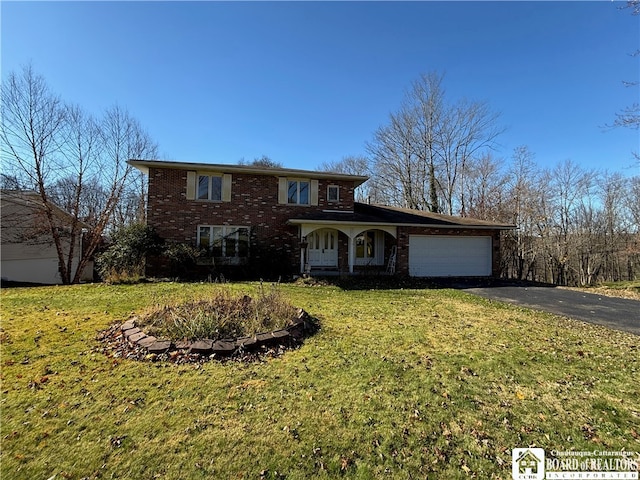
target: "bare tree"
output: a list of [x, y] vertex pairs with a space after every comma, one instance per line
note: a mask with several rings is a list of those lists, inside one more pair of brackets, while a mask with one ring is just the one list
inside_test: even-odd
[[474, 102], [463, 100], [453, 106], [446, 118], [441, 133], [442, 138], [440, 142], [443, 154], [444, 181], [442, 183], [445, 206], [449, 215], [453, 215], [457, 211], [464, 216], [466, 207], [463, 190], [458, 191], [464, 182], [463, 177], [467, 163], [493, 149], [496, 140], [503, 130], [496, 126], [499, 114], [491, 111], [488, 105], [484, 102]]
[[507, 216], [505, 210], [505, 196], [507, 177], [503, 171], [501, 160], [494, 158], [489, 152], [478, 159], [466, 163], [465, 169], [463, 193], [466, 205], [465, 214], [472, 217], [492, 221], [501, 221]]
[[[371, 170], [369, 160], [364, 156], [350, 155], [343, 157], [340, 161], [328, 162], [323, 162], [318, 168], [318, 170], [327, 172], [340, 173], [362, 176], [371, 176]], [[375, 193], [375, 186], [368, 182], [366, 182], [356, 188], [354, 194], [356, 202], [363, 202], [377, 201], [374, 197]]]
[[414, 209], [436, 211], [444, 210], [448, 214], [465, 213], [465, 202], [463, 184], [466, 165], [492, 148], [496, 139], [502, 130], [497, 127], [498, 114], [491, 111], [486, 103], [461, 100], [454, 103], [447, 102], [442, 84], [443, 76], [433, 72], [421, 76], [407, 93], [399, 111], [390, 115], [388, 124], [380, 127], [367, 147], [373, 162], [377, 184], [384, 190], [388, 202]]
[[42, 201], [44, 217], [49, 230], [58, 255], [60, 272], [63, 282], [69, 283], [70, 273], [67, 269], [63, 241], [53, 206], [45, 186], [57, 173], [59, 166], [56, 160], [60, 149], [59, 140], [67, 119], [66, 110], [60, 99], [50, 91], [43, 77], [36, 75], [31, 66], [26, 66], [20, 74], [11, 73], [2, 87], [1, 95], [2, 105], [2, 128], [1, 133], [3, 161], [11, 170], [11, 175], [26, 185], [32, 186], [40, 195]]
[[507, 173], [504, 197], [509, 200], [505, 204], [503, 221], [516, 225], [517, 229], [505, 233], [503, 258], [505, 263], [505, 275], [519, 279], [533, 279], [535, 274], [536, 262], [540, 255], [538, 251], [539, 243], [534, 240], [540, 237], [541, 230], [545, 223], [540, 222], [544, 191], [540, 187], [542, 174], [534, 161], [534, 155], [527, 146], [519, 146], [514, 150]]
[[418, 174], [412, 148], [413, 122], [414, 118], [406, 109], [391, 115], [389, 125], [379, 127], [374, 134], [373, 142], [368, 144], [367, 148], [373, 159], [375, 175], [376, 194], [380, 203], [387, 203], [415, 209], [424, 209], [424, 197], [416, 178]]
[[411, 105], [412, 113], [415, 118], [415, 126], [412, 143], [417, 163], [416, 167], [419, 174], [419, 181], [422, 185], [421, 192], [421, 202], [425, 207], [425, 209], [436, 213], [440, 211], [438, 191], [442, 189], [437, 177], [437, 170], [439, 162], [442, 158], [441, 147], [443, 117], [447, 114], [445, 102], [445, 91], [442, 85], [444, 75], [433, 72], [421, 76], [419, 80], [413, 83], [411, 94]]
[[630, 223], [631, 227], [629, 232], [640, 235], [640, 175], [629, 178], [627, 194], [625, 200], [626, 207], [629, 213], [631, 222]]
[[[614, 123], [608, 126], [612, 128], [618, 127], [631, 128], [636, 130], [640, 129], [640, 103], [636, 101], [625, 107], [615, 114]], [[636, 16], [640, 15], [640, 0], [627, 0], [626, 4], [618, 8], [630, 10], [632, 16]], [[623, 86], [630, 88], [638, 88], [638, 80], [633, 81], [623, 81]], [[632, 152], [636, 160], [640, 163], [640, 151]], [[640, 57], [640, 49], [636, 49], [636, 51], [632, 53], [632, 57]]]
[[[130, 158], [142, 158], [155, 156], [157, 147], [137, 121], [121, 108], [115, 107], [107, 111], [102, 119], [96, 120], [75, 106], [67, 106], [49, 90], [43, 77], [35, 73], [30, 65], [19, 74], [11, 73], [2, 85], [2, 126], [1, 135], [3, 163], [7, 164], [11, 176], [19, 179], [21, 183], [39, 193], [47, 227], [58, 255], [60, 275], [63, 283], [78, 283], [82, 272], [100, 243], [104, 232], [108, 229], [122, 198], [131, 188], [138, 172], [125, 162]], [[61, 229], [55, 213], [58, 207], [56, 202], [70, 214], [71, 222]], [[76, 252], [80, 237], [83, 239], [83, 252]], [[76, 256], [81, 260], [74, 263]]]
[[578, 221], [578, 212], [581, 204], [588, 195], [590, 187], [594, 179], [594, 172], [584, 170], [571, 160], [565, 160], [557, 165], [552, 171], [549, 186], [550, 195], [553, 206], [552, 221], [552, 236], [548, 239], [552, 242], [548, 251], [548, 256], [553, 277], [553, 283], [562, 285], [578, 283], [569, 276], [576, 274], [572, 260], [572, 256], [575, 251], [575, 243], [579, 236], [577, 229]]

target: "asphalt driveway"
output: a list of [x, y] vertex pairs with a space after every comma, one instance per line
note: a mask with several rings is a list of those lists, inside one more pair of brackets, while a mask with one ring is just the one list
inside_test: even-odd
[[459, 287], [470, 293], [491, 299], [519, 305], [605, 326], [613, 329], [620, 330], [640, 335], [640, 301], [635, 300], [609, 297], [560, 288], [541, 286], [523, 286], [503, 285], [482, 287], [458, 285]]

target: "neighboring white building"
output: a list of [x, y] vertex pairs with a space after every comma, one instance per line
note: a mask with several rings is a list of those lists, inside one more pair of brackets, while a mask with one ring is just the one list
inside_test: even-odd
[[[0, 275], [3, 281], [25, 282], [43, 284], [62, 284], [58, 266], [58, 255], [45, 218], [42, 202], [38, 194], [34, 192], [3, 190], [0, 197], [1, 234], [0, 239]], [[70, 224], [72, 218], [70, 214], [55, 206], [55, 216], [60, 222], [64, 251], [68, 252], [69, 244], [64, 235], [65, 226]], [[74, 257], [73, 264], [74, 272], [79, 262], [83, 246], [80, 237], [74, 247]], [[91, 281], [93, 277], [93, 264], [91, 260], [84, 269], [81, 281]]]

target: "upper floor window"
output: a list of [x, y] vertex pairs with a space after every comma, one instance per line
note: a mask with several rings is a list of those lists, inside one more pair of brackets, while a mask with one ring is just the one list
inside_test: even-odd
[[198, 182], [197, 199], [203, 200], [222, 201], [222, 175], [198, 175]]
[[287, 203], [292, 204], [309, 205], [309, 194], [310, 186], [309, 181], [295, 180], [288, 180], [288, 192]]
[[286, 204], [291, 205], [314, 206], [318, 205], [318, 199], [319, 181], [315, 179], [283, 177], [278, 177], [278, 203], [282, 205]]
[[199, 200], [219, 202], [231, 202], [232, 175], [230, 174], [203, 172], [187, 171], [186, 200]]
[[339, 200], [339, 186], [337, 185], [329, 185], [327, 188], [327, 201], [330, 202], [338, 202]]

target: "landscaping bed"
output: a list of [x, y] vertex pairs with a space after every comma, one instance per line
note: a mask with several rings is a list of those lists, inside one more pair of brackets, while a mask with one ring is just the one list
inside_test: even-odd
[[296, 315], [285, 328], [267, 332], [262, 332], [235, 338], [223, 338], [216, 340], [207, 338], [190, 340], [186, 339], [176, 340], [158, 338], [152, 335], [148, 335], [136, 325], [137, 316], [121, 324], [117, 323], [99, 333], [98, 338], [102, 345], [96, 349], [115, 358], [145, 361], [170, 361], [176, 363], [200, 363], [211, 360], [256, 361], [263, 357], [277, 357], [289, 349], [299, 347], [305, 337], [315, 333], [319, 328], [319, 323], [315, 320], [303, 309], [299, 309]]

